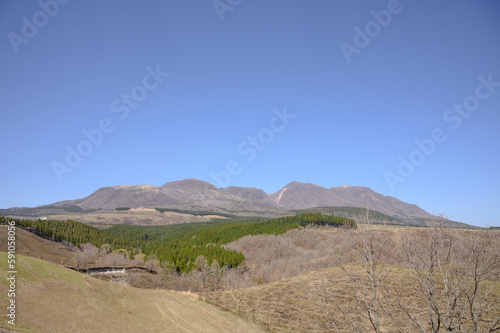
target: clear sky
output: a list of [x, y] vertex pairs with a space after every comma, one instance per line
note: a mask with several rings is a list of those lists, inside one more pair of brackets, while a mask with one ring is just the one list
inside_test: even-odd
[[193, 177], [223, 187], [231, 185], [257, 187], [271, 194], [292, 181], [310, 182], [326, 187], [356, 184], [419, 206], [433, 214], [443, 213], [451, 219], [477, 225], [500, 226], [500, 148], [500, 4], [497, 0], [307, 1], [284, 0], [158, 1], [111, 1], [44, 0], [0, 2], [0, 68], [1, 120], [0, 208], [37, 205], [84, 197], [101, 187], [125, 184], [160, 184]]

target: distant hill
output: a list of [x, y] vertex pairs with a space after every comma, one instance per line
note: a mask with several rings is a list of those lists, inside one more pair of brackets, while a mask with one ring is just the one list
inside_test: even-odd
[[[267, 194], [262, 190], [257, 188], [232, 186], [227, 188], [218, 188], [209, 183], [194, 179], [170, 182], [158, 187], [150, 185], [121, 185], [101, 188], [88, 196], [81, 199], [61, 201], [49, 205], [30, 208], [12, 208], [0, 210], [0, 215], [17, 216], [39, 216], [74, 213], [82, 214], [94, 212], [114, 211], [116, 207], [147, 208], [161, 208], [209, 211], [223, 213], [232, 213], [240, 215], [256, 215], [273, 217], [279, 215], [285, 215], [292, 210], [322, 207], [349, 207], [362, 208], [367, 207], [405, 224], [422, 225], [428, 225], [435, 217], [414, 204], [410, 204], [389, 196], [385, 196], [366, 187], [352, 186], [344, 186], [328, 188], [309, 183], [291, 182], [275, 193]], [[467, 225], [450, 221], [457, 226], [467, 226]]]

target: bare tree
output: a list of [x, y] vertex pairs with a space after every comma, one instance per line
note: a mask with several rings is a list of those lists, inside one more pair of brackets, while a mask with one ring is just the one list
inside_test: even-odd
[[[386, 266], [382, 259], [388, 249], [387, 244], [388, 238], [380, 239], [380, 233], [373, 229], [370, 224], [370, 211], [366, 209], [363, 216], [355, 218], [358, 225], [356, 229], [348, 230], [344, 231], [351, 247], [355, 250], [363, 266], [362, 270], [356, 267], [349, 266], [344, 263], [344, 259], [342, 255], [337, 256], [338, 265], [348, 277], [353, 288], [353, 295], [355, 302], [355, 312], [362, 318], [368, 321], [372, 330], [377, 333], [381, 332], [381, 314], [383, 310], [383, 303], [385, 298], [384, 291], [385, 278], [387, 274]], [[353, 330], [359, 332], [364, 332], [363, 328], [352, 318], [352, 314], [343, 306], [332, 289], [326, 286], [323, 280], [321, 286], [316, 288], [314, 299], [316, 303], [322, 311], [327, 317], [332, 329], [338, 331], [337, 326], [341, 321], [345, 323]], [[342, 314], [343, 319], [333, 317], [333, 312]], [[337, 311], [330, 309], [333, 304]]]
[[86, 244], [81, 246], [80, 247], [81, 252], [77, 253], [74, 257], [72, 261], [72, 264], [78, 269], [85, 269], [89, 267], [91, 265], [95, 263], [99, 251], [98, 250], [95, 246], [89, 243]]
[[459, 232], [441, 227], [437, 227], [429, 230], [403, 234], [401, 243], [404, 255], [405, 263], [413, 278], [411, 282], [412, 288], [425, 302], [426, 314], [423, 319], [409, 309], [408, 305], [398, 300], [398, 305], [413, 325], [422, 332], [437, 332], [441, 330], [461, 332], [492, 332], [500, 329], [499, 323], [500, 319], [498, 304], [498, 298], [493, 295], [499, 279], [499, 270], [500, 258], [498, 254], [498, 242], [480, 231], [465, 231]]
[[157, 255], [152, 254], [147, 257], [147, 261], [146, 259], [144, 262], [145, 267], [150, 271], [160, 272], [160, 263], [156, 256]]
[[223, 270], [220, 266], [216, 259], [215, 258], [210, 266], [209, 275], [209, 276], [211, 287], [213, 291], [217, 291], [221, 284], [223, 272]]
[[198, 256], [194, 263], [195, 267], [195, 269], [193, 273], [193, 275], [196, 271], [199, 278], [199, 283], [201, 286], [200, 290], [203, 290], [207, 284], [210, 272], [210, 267], [207, 260], [204, 256], [200, 255], [201, 256]]
[[[474, 328], [474, 332], [491, 332], [500, 330], [500, 315], [498, 307], [500, 302], [498, 296], [494, 297], [493, 292], [499, 283], [500, 277], [500, 259], [499, 254], [500, 248], [498, 243], [498, 239], [493, 239], [492, 235], [486, 231], [481, 235], [473, 234], [470, 239], [470, 252], [471, 272], [468, 285], [465, 291], [465, 296], [467, 300], [466, 305]], [[498, 314], [489, 319], [484, 319], [485, 314], [496, 308]]]

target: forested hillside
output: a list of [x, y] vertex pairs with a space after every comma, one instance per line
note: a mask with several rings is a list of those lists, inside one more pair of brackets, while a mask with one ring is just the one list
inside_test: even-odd
[[[70, 242], [77, 246], [90, 243], [97, 247], [107, 244], [111, 250], [118, 249], [126, 249], [132, 259], [135, 254], [142, 253], [149, 258], [156, 258], [162, 263], [168, 263], [179, 272], [186, 272], [195, 268], [195, 261], [200, 256], [205, 257], [210, 265], [215, 259], [220, 266], [237, 267], [244, 259], [243, 253], [225, 248], [224, 245], [248, 235], [272, 234], [279, 235], [293, 229], [311, 224], [355, 228], [357, 224], [351, 219], [317, 213], [308, 213], [294, 216], [274, 219], [264, 221], [246, 220], [218, 220], [218, 221], [166, 226], [151, 226], [147, 227], [122, 225], [112, 227], [108, 229], [98, 229], [75, 221], [33, 220], [27, 220], [13, 219], [17, 225], [40, 236], [59, 242]], [[1, 216], [0, 224], [6, 224], [7, 219]]]

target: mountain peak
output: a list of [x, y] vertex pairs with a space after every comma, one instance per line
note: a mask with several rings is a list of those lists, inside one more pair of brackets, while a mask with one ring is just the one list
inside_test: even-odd
[[174, 190], [181, 189], [185, 190], [192, 189], [206, 189], [206, 188], [210, 189], [217, 190], [217, 187], [210, 183], [195, 179], [184, 179], [184, 180], [168, 182], [163, 185], [162, 188]]
[[300, 182], [296, 181], [293, 181], [289, 183], [283, 188], [290, 188], [288, 189], [295, 188], [311, 188], [322, 189], [326, 189], [323, 187], [315, 184], [309, 183]]

